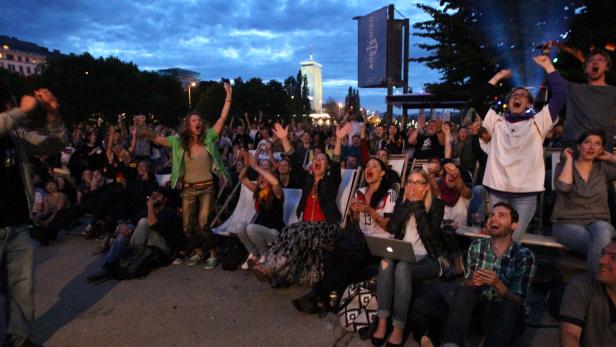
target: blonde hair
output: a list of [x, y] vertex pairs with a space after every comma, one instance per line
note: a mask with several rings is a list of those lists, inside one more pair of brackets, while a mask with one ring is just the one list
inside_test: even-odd
[[433, 196], [431, 187], [430, 186], [430, 179], [427, 173], [420, 169], [416, 169], [418, 170], [414, 170], [411, 174], [416, 173], [422, 176], [426, 183], [429, 187], [423, 200], [426, 212], [427, 211], [429, 211], [433, 200]]

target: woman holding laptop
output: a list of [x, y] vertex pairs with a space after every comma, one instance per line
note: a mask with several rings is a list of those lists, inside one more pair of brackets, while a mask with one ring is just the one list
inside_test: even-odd
[[[428, 175], [421, 171], [415, 171], [407, 178], [403, 195], [397, 202], [393, 213], [387, 225], [387, 231], [397, 239], [409, 242], [413, 249], [416, 261], [412, 263], [385, 258], [381, 259], [377, 281], [378, 320], [375, 321], [376, 327], [371, 339], [374, 346], [380, 346], [387, 340], [388, 346], [398, 346], [403, 344], [403, 334], [413, 290], [412, 285], [413, 281], [422, 280], [438, 277], [441, 269], [438, 259], [445, 251], [440, 233], [440, 226], [442, 222], [444, 211], [444, 202], [431, 194]], [[388, 338], [388, 320], [391, 316], [393, 328]]]

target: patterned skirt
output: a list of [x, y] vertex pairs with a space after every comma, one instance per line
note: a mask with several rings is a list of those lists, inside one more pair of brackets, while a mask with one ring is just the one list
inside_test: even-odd
[[301, 221], [285, 228], [275, 240], [267, 252], [265, 265], [271, 269], [279, 277], [285, 280], [289, 283], [298, 283], [303, 285], [312, 286], [320, 280], [323, 274], [323, 251], [322, 246], [328, 245], [332, 245], [340, 231], [340, 226], [337, 224], [329, 224], [325, 222], [312, 223]]

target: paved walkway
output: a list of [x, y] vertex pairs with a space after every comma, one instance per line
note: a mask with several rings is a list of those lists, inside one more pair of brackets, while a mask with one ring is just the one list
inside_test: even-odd
[[[91, 256], [97, 243], [84, 240], [77, 236], [68, 236], [49, 247], [39, 249], [37, 253], [36, 284], [36, 324], [33, 339], [48, 346], [281, 346], [370, 346], [369, 341], [362, 341], [357, 334], [346, 333], [340, 326], [335, 315], [320, 319], [315, 316], [297, 313], [289, 301], [306, 292], [307, 288], [297, 287], [274, 290], [259, 282], [247, 271], [226, 272], [219, 267], [211, 272], [200, 267], [170, 266], [157, 270], [144, 279], [118, 282], [108, 281], [96, 286], [87, 283], [86, 276], [97, 271], [103, 260], [101, 256]], [[557, 329], [527, 329], [525, 334], [518, 346], [557, 346]], [[554, 324], [543, 312], [535, 310], [534, 316], [543, 317], [543, 323]], [[417, 346], [415, 342], [408, 340], [405, 346]]]

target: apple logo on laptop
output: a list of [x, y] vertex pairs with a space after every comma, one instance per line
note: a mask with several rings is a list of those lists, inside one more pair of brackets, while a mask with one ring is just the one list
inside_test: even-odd
[[387, 252], [392, 253], [393, 253], [393, 248], [389, 246], [386, 248]]

